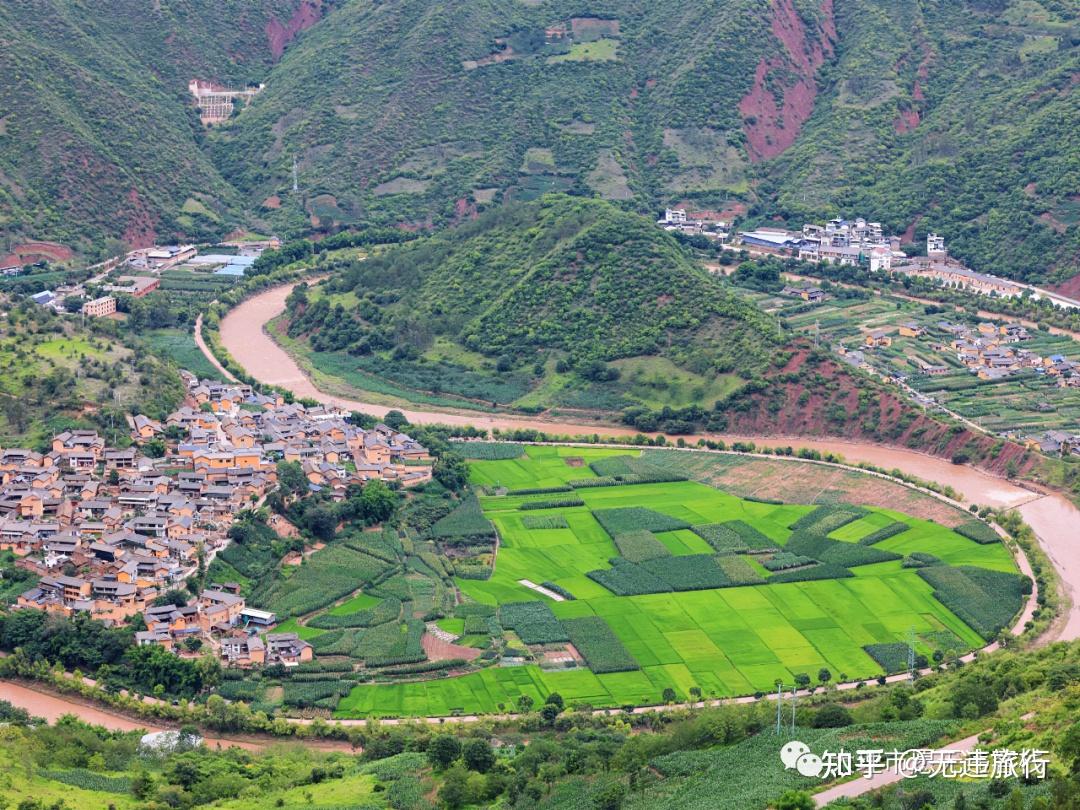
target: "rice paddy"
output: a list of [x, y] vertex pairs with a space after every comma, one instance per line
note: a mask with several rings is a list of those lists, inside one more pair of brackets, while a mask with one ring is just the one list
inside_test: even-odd
[[[550, 494], [480, 496], [484, 515], [496, 525], [501, 542], [493, 575], [487, 580], [458, 580], [462, 594], [477, 602], [494, 605], [542, 599], [559, 619], [594, 616], [602, 618], [641, 667], [634, 671], [596, 674], [587, 669], [555, 670], [532, 665], [493, 667], [467, 675], [420, 682], [360, 686], [340, 702], [338, 716], [414, 716], [513, 711], [520, 694], [539, 701], [555, 690], [569, 702], [606, 706], [656, 704], [667, 687], [684, 701], [694, 686], [707, 698], [769, 692], [778, 680], [791, 684], [798, 673], [815, 676], [824, 667], [837, 679], [872, 679], [883, 671], [863, 647], [905, 641], [914, 630], [919, 653], [929, 655], [948, 637], [958, 651], [981, 647], [986, 641], [933, 596], [933, 588], [899, 559], [852, 567], [847, 578], [618, 596], [587, 576], [588, 571], [607, 568], [620, 552], [593, 512], [608, 509], [645, 509], [694, 526], [742, 520], [783, 547], [791, 534], [790, 525], [816, 508], [812, 505], [750, 502], [694, 481], [577, 488], [571, 494], [585, 505], [522, 511], [522, 503], [553, 498]], [[852, 543], [897, 520], [911, 527], [872, 546], [904, 556], [914, 552], [928, 552], [950, 566], [971, 565], [998, 571], [1016, 572], [1010, 553], [1003, 544], [981, 545], [939, 524], [888, 509], [868, 508], [862, 516], [829, 533], [830, 539]], [[517, 489], [557, 486], [594, 475], [588, 462], [633, 451], [607, 448], [528, 447], [520, 458], [471, 462], [471, 479], [479, 487]], [[703, 555], [712, 551], [703, 539], [686, 528], [654, 534], [672, 555]], [[555, 583], [577, 598], [565, 601], [548, 600], [518, 583], [522, 580]], [[524, 516], [561, 515], [566, 528], [527, 528]], [[765, 578], [758, 555], [741, 555]]]

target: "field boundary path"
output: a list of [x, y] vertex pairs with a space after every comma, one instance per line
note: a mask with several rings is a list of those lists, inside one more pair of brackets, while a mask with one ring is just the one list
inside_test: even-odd
[[239, 383], [239, 379], [231, 372], [225, 368], [219, 360], [208, 347], [202, 334], [203, 314], [199, 313], [194, 323], [193, 336], [195, 343], [206, 358], [223, 376], [225, 380], [230, 382]]

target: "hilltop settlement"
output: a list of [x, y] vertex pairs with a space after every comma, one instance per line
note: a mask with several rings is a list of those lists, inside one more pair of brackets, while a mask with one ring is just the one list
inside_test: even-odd
[[249, 386], [201, 380], [183, 371], [187, 389], [184, 405], [161, 423], [139, 414], [130, 418], [132, 446], [112, 449], [95, 430], [67, 430], [54, 436], [48, 453], [13, 447], [0, 451], [0, 552], [9, 552], [33, 586], [17, 597], [16, 609], [39, 610], [70, 617], [80, 613], [109, 624], [120, 624], [141, 613], [147, 628], [136, 635], [136, 642], [190, 655], [212, 649], [224, 665], [295, 664], [312, 659], [312, 648], [293, 633], [259, 634], [278, 622], [273, 613], [248, 607], [237, 583], [212, 583], [185, 605], [159, 600], [198, 570], [203, 570], [230, 541], [229, 529], [239, 513], [260, 506], [278, 482], [279, 462], [295, 462], [302, 470], [310, 491], [327, 491], [333, 501], [342, 501], [350, 488], [377, 479], [396, 487], [412, 487], [432, 479], [428, 450], [407, 435], [379, 423], [369, 431], [350, 424], [346, 411], [286, 403], [281, 396], [255, 393]]

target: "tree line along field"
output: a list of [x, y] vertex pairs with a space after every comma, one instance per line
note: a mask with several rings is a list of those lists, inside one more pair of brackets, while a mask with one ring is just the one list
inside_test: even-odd
[[[1019, 612], [1025, 587], [1007, 548], [999, 542], [979, 542], [934, 522], [884, 508], [831, 503], [808, 505], [754, 502], [690, 480], [621, 484], [618, 477], [640, 476], [658, 460], [670, 474], [675, 453], [589, 447], [521, 446], [507, 450], [464, 446], [464, 453], [482, 458], [470, 462], [470, 475], [484, 514], [496, 527], [501, 542], [490, 579], [457, 579], [463, 597], [495, 608], [502, 627], [536, 652], [564, 649], [571, 639], [584, 662], [572, 670], [534, 665], [494, 666], [463, 676], [416, 682], [358, 686], [338, 703], [337, 717], [408, 716], [514, 711], [521, 694], [538, 701], [554, 690], [568, 701], [600, 707], [660, 703], [665, 698], [718, 697], [754, 694], [827, 668], [833, 679], [870, 679], [897, 668], [895, 652], [914, 630], [918, 655], [961, 653], [984, 645]], [[803, 563], [774, 573], [767, 566], [772, 557], [784, 560], [789, 542], [798, 547]], [[628, 569], [635, 595], [619, 595], [615, 570]], [[521, 583], [539, 583], [569, 598], [556, 602]], [[535, 509], [521, 507], [536, 503], [567, 504]], [[812, 501], [821, 490], [806, 491]]]

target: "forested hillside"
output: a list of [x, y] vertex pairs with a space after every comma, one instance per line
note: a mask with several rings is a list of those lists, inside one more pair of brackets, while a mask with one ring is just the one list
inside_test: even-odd
[[309, 7], [308, 18], [325, 4], [308, 0], [226, 0], [212, 3], [196, 0], [152, 4], [137, 0], [90, 0], [78, 4], [49, 0], [14, 0], [0, 4], [0, 162], [0, 256], [29, 239], [49, 239], [84, 253], [96, 253], [110, 237], [138, 246], [182, 236], [200, 237], [219, 233], [244, 218], [244, 199], [221, 177], [201, 148], [203, 134], [187, 84], [193, 77], [238, 86], [262, 80], [299, 23], [296, 10]]
[[681, 393], [687, 404], [701, 400], [714, 386], [713, 400], [741, 386], [740, 373], [748, 378], [761, 370], [780, 334], [777, 324], [694, 264], [675, 240], [647, 220], [606, 203], [551, 194], [536, 202], [502, 207], [434, 237], [417, 240], [349, 264], [324, 288], [292, 294], [289, 336], [307, 338], [315, 352], [413, 388], [489, 402], [610, 408], [674, 393], [671, 387], [680, 375], [698, 381]]
[[[289, 235], [366, 223], [416, 228], [443, 227], [508, 200], [530, 200], [549, 190], [601, 196], [648, 215], [670, 203], [790, 224], [844, 213], [879, 219], [917, 245], [929, 229], [944, 233], [954, 255], [983, 270], [1054, 283], [1074, 276], [1080, 249], [1076, 81], [1080, 75], [1080, 11], [1066, 0], [770, 0], [713, 0], [674, 7], [637, 0], [429, 2], [420, 0], [272, 0], [156, 4], [93, 1], [75, 10], [55, 0], [17, 0], [0, 8], [0, 67], [13, 79], [0, 86], [0, 224], [16, 237], [55, 240], [83, 250], [113, 236], [136, 242], [215, 233], [240, 223]], [[223, 83], [266, 82], [266, 90], [234, 120], [209, 134], [201, 132], [185, 83], [195, 76]]]

